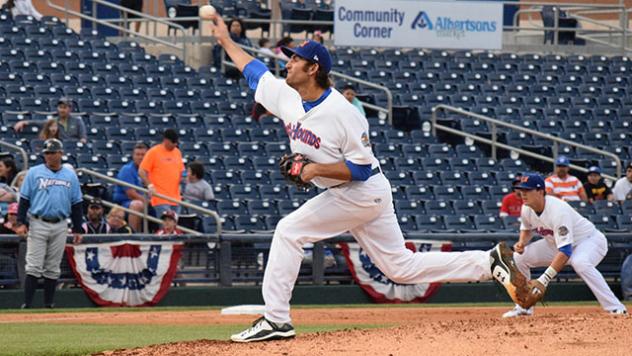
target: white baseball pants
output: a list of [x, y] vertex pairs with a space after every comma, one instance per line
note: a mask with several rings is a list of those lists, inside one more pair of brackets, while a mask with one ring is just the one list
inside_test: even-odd
[[334, 237], [349, 231], [385, 275], [395, 282], [405, 284], [427, 283], [449, 281], [478, 281], [492, 279], [489, 251], [445, 252], [434, 252], [414, 253], [405, 247], [405, 243], [393, 208], [390, 184], [383, 174], [376, 174], [364, 182], [351, 182], [337, 188], [331, 188], [311, 199], [298, 209], [282, 219], [277, 225], [273, 238], [263, 281], [262, 292], [265, 303], [265, 317], [272, 322], [283, 323], [290, 322], [290, 299], [303, 257], [303, 245]]
[[27, 241], [26, 264], [25, 273], [38, 278], [58, 279], [61, 273], [60, 266], [65, 248], [66, 240], [68, 233], [68, 224], [65, 219], [57, 223], [49, 223], [35, 218], [31, 218]]
[[[608, 251], [607, 240], [603, 234], [599, 233], [587, 238], [580, 242], [573, 249], [572, 254], [567, 264], [573, 267], [575, 271], [589, 287], [603, 308], [607, 311], [625, 309], [624, 306], [614, 294], [599, 271], [595, 268], [602, 260]], [[539, 267], [548, 267], [558, 252], [557, 246], [545, 239], [541, 239], [527, 245], [523, 254], [514, 253], [514, 259], [519, 270], [530, 280], [530, 268]]]

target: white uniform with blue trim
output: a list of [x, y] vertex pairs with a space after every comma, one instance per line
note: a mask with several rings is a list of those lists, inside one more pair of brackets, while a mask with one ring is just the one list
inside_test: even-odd
[[27, 241], [27, 251], [25, 273], [38, 278], [58, 279], [60, 275], [60, 265], [68, 233], [68, 219], [71, 213], [71, 206], [82, 201], [82, 194], [77, 176], [71, 169], [62, 166], [60, 170], [55, 172], [51, 170], [44, 164], [40, 164], [29, 169], [20, 190], [21, 199], [28, 199], [30, 203], [29, 212], [29, 231]]
[[608, 311], [626, 309], [614, 294], [596, 267], [602, 260], [607, 253], [608, 247], [606, 238], [591, 222], [582, 216], [567, 203], [555, 197], [547, 195], [543, 212], [539, 215], [531, 208], [526, 205], [522, 205], [521, 218], [521, 230], [530, 231], [544, 238], [527, 245], [523, 254], [513, 253], [517, 268], [530, 279], [530, 268], [549, 266], [559, 249], [569, 245], [572, 245], [572, 252], [568, 263], [585, 282], [591, 290], [603, 308]]
[[[404, 240], [394, 211], [390, 183], [382, 173], [371, 175], [366, 181], [345, 182], [319, 177], [312, 180], [318, 187], [327, 189], [281, 220], [276, 227], [264, 276], [262, 291], [266, 306], [265, 317], [272, 322], [281, 323], [290, 322], [290, 302], [292, 290], [297, 278], [303, 255], [303, 244], [316, 242], [350, 232], [379, 268], [393, 281], [404, 284], [426, 283], [446, 281], [474, 281], [491, 279], [489, 251], [474, 251], [449, 253], [443, 252], [414, 253], [405, 247]], [[291, 151], [303, 154], [312, 161], [318, 163], [331, 163], [350, 161], [357, 165], [371, 165], [372, 169], [380, 166], [373, 154], [368, 137], [368, 121], [335, 88], [318, 104], [306, 112], [300, 95], [282, 80], [275, 77], [267, 71], [259, 80], [254, 99], [275, 115], [283, 120], [291, 142]]]

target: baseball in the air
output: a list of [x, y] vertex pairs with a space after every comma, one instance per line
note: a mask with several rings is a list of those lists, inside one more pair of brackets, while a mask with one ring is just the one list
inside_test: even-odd
[[199, 8], [199, 17], [203, 19], [210, 19], [216, 13], [216, 9], [211, 5], [204, 5]]

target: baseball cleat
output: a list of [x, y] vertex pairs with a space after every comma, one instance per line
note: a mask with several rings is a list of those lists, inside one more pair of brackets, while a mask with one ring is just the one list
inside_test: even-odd
[[295, 331], [293, 327], [290, 323], [286, 323], [280, 324], [268, 321], [265, 317], [261, 317], [253, 323], [251, 327], [238, 334], [231, 335], [231, 341], [236, 342], [251, 342], [271, 340], [287, 339], [295, 337]]
[[505, 287], [507, 292], [511, 298], [516, 304], [520, 304], [520, 301], [524, 299], [528, 292], [526, 277], [517, 269], [513, 256], [513, 252], [504, 242], [500, 242], [490, 251], [491, 266], [491, 270], [493, 278]]
[[534, 312], [533, 307], [527, 309], [523, 308], [518, 305], [517, 305], [511, 310], [506, 312], [501, 316], [504, 318], [512, 318], [516, 317], [529, 316], [533, 315]]
[[628, 313], [626, 309], [614, 309], [616, 310], [612, 310], [608, 311], [609, 314], [614, 315], [619, 315], [628, 316]]

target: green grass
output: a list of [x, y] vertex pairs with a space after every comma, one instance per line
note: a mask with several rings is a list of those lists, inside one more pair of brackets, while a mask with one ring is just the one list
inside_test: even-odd
[[[178, 311], [197, 311], [220, 310], [225, 307], [215, 306], [202, 307], [198, 306], [186, 306], [182, 307], [173, 306], [169, 307], [153, 307], [149, 308], [145, 307], [132, 308], [128, 307], [114, 308], [67, 308], [45, 309], [29, 309], [25, 310], [17, 309], [0, 309], [0, 314], [31, 313], [35, 314], [42, 313], [95, 313], [145, 312]], [[292, 305], [292, 309], [316, 309], [345, 308], [349, 309], [362, 308], [430, 308], [453, 307], [505, 307], [509, 305], [507, 302], [486, 302], [484, 303], [439, 303], [387, 304], [334, 304]], [[597, 301], [565, 301], [561, 302], [545, 302], [547, 306], [567, 306], [598, 305]], [[632, 302], [628, 301], [623, 303], [632, 307]]]
[[[33, 323], [20, 323], [16, 324], [0, 324], [2, 331], [0, 339], [0, 355], [83, 355], [108, 350], [139, 347], [154, 344], [203, 339], [227, 340], [231, 334], [242, 330], [246, 325], [197, 325], [193, 326], [173, 325], [116, 325]], [[353, 328], [375, 328], [383, 325], [349, 324], [332, 326], [297, 326], [297, 333], [310, 333], [322, 331], [330, 331]]]

